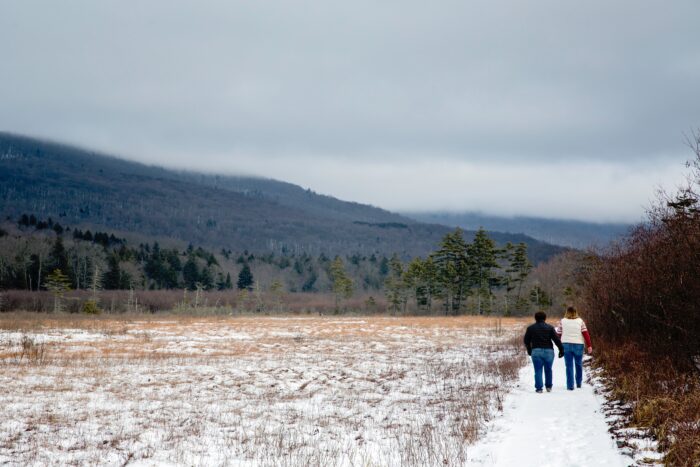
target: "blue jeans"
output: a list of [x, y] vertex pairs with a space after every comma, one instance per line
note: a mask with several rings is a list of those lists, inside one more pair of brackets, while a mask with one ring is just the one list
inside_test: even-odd
[[552, 367], [554, 359], [554, 349], [535, 348], [532, 349], [531, 358], [534, 366], [535, 374], [535, 387], [537, 391], [543, 389], [542, 372], [544, 370], [545, 385], [547, 388], [551, 388], [553, 384], [552, 377]]
[[567, 389], [574, 389], [574, 372], [575, 374], [575, 381], [577, 386], [581, 386], [583, 374], [582, 361], [584, 350], [584, 344], [563, 343], [565, 364], [566, 368], [566, 373]]

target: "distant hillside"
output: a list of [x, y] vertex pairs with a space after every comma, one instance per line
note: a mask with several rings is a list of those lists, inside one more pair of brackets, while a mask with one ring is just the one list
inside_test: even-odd
[[584, 249], [593, 246], [603, 246], [627, 233], [631, 226], [627, 224], [617, 223], [594, 223], [570, 220], [551, 219], [531, 217], [499, 217], [470, 212], [460, 213], [434, 212], [422, 212], [418, 213], [404, 213], [409, 217], [420, 221], [461, 227], [466, 230], [475, 230], [482, 227], [489, 231], [493, 230], [502, 232], [521, 233], [539, 240], [552, 244], [580, 249]]
[[[135, 163], [77, 148], [4, 133], [0, 133], [0, 215], [15, 219], [24, 212], [45, 217], [52, 216], [63, 225], [98, 226], [150, 236], [169, 237], [206, 246], [233, 250], [303, 252], [312, 254], [397, 253], [405, 257], [423, 255], [432, 250], [450, 228], [442, 225], [424, 223], [374, 207], [323, 196], [291, 184], [268, 179], [211, 175], [176, 171]], [[538, 262], [560, 252], [561, 248], [520, 235], [494, 233], [490, 235], [499, 243], [524, 241], [529, 244], [531, 260]]]

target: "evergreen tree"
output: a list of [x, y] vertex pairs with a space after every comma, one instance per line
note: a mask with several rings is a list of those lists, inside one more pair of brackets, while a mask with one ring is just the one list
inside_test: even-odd
[[299, 275], [302, 275], [304, 271], [303, 269], [303, 265], [301, 261], [297, 259], [297, 261], [296, 259], [293, 266], [293, 270]]
[[108, 262], [108, 267], [102, 278], [103, 288], [112, 290], [127, 289], [131, 288], [131, 276], [126, 272], [121, 270], [120, 266], [119, 255], [113, 253], [108, 256], [107, 264]]
[[388, 275], [390, 270], [389, 265], [389, 261], [386, 257], [384, 255], [380, 261], [379, 270], [379, 274], [383, 277], [387, 276]]
[[211, 271], [208, 267], [204, 267], [201, 271], [199, 278], [199, 283], [201, 287], [205, 290], [211, 290], [214, 286], [214, 280]]
[[515, 248], [513, 254], [513, 259], [511, 263], [511, 269], [513, 269], [515, 274], [515, 281], [517, 285], [516, 304], [517, 307], [522, 307], [526, 306], [526, 302], [522, 296], [522, 288], [527, 277], [532, 269], [532, 265], [529, 261], [527, 255], [527, 244], [520, 242]]
[[49, 256], [49, 262], [51, 270], [60, 270], [70, 278], [72, 275], [69, 258], [61, 237], [57, 236]]
[[552, 306], [552, 300], [544, 290], [539, 287], [539, 285], [535, 285], [531, 290], [529, 296], [529, 301], [536, 306], [538, 310], [543, 310], [543, 311]]
[[409, 263], [403, 275], [403, 281], [406, 288], [412, 291], [415, 299], [417, 308], [423, 308], [429, 312], [431, 311], [433, 298], [439, 295], [437, 280], [437, 270], [432, 258], [428, 257], [427, 259], [415, 258]]
[[426, 282], [425, 263], [421, 258], [414, 258], [408, 265], [403, 275], [404, 282], [407, 288], [413, 291], [414, 298], [418, 309], [422, 307], [429, 309], [429, 287]]
[[217, 289], [221, 291], [222, 290], [227, 290], [232, 288], [232, 281], [230, 273], [227, 273], [225, 279], [224, 278], [223, 274], [219, 273], [218, 275], [217, 282]]
[[254, 282], [253, 275], [249, 266], [246, 262], [243, 267], [238, 276], [237, 285], [238, 290], [252, 290]]
[[196, 261], [194, 254], [189, 253], [188, 258], [183, 267], [182, 273], [185, 287], [190, 290], [197, 290], [197, 285], [200, 281], [200, 273]]
[[46, 285], [47, 289], [53, 293], [54, 297], [54, 312], [58, 312], [62, 310], [62, 299], [65, 293], [70, 290], [70, 279], [59, 269], [54, 269], [47, 277]]
[[512, 307], [511, 298], [512, 291], [516, 288], [517, 282], [517, 270], [513, 266], [513, 259], [515, 247], [511, 242], [508, 242], [503, 249], [499, 251], [499, 258], [503, 264], [503, 273], [498, 280], [500, 286], [505, 288], [504, 299], [504, 316], [510, 316]]
[[353, 283], [347, 274], [344, 264], [340, 256], [336, 256], [331, 264], [329, 269], [333, 292], [335, 297], [335, 308], [337, 312], [339, 310], [340, 300], [350, 298], [353, 292]]
[[493, 270], [498, 267], [496, 260], [496, 250], [494, 241], [489, 237], [484, 229], [480, 228], [476, 234], [473, 243], [469, 245], [468, 249], [470, 258], [471, 272], [470, 283], [476, 289], [477, 299], [477, 309], [479, 314], [483, 314], [485, 304], [487, 305], [486, 309], [490, 312], [490, 303], [492, 296], [493, 274]]
[[471, 272], [469, 253], [469, 246], [464, 239], [462, 230], [458, 228], [453, 232], [446, 234], [442, 241], [438, 250], [431, 255], [437, 269], [437, 278], [444, 300], [446, 313], [451, 312], [457, 315], [460, 311], [464, 300], [469, 291]]
[[91, 300], [97, 305], [99, 301], [99, 291], [103, 288], [102, 280], [102, 276], [100, 273], [99, 267], [96, 264], [93, 268], [93, 272], [92, 277], [90, 282]]
[[385, 289], [388, 303], [390, 304], [393, 311], [397, 312], [403, 308], [404, 310], [408, 299], [407, 296], [407, 287], [404, 278], [404, 268], [403, 264], [397, 255], [393, 255], [391, 259], [388, 262], [388, 276], [385, 281]]
[[318, 273], [314, 268], [310, 266], [308, 270], [309, 274], [308, 278], [303, 283], [301, 288], [303, 292], [312, 292], [316, 291], [316, 282], [318, 279]]

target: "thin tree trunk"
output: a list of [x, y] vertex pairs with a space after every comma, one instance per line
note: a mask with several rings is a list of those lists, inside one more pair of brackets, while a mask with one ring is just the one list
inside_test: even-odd
[[35, 290], [39, 291], [40, 289], [42, 269], [43, 262], [42, 260], [42, 256], [43, 255], [39, 254], [39, 266], [37, 280], [37, 289]]

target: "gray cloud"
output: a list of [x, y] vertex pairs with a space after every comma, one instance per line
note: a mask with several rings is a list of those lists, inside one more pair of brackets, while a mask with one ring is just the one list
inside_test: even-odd
[[[483, 196], [474, 183], [458, 183], [453, 174], [481, 173], [496, 188], [479, 209], [506, 212], [505, 206], [539, 215], [567, 215], [549, 199], [562, 182], [584, 168], [597, 168], [588, 182], [596, 194], [571, 193], [569, 200], [585, 218], [637, 218], [657, 183], [671, 183], [688, 154], [682, 144], [682, 132], [700, 124], [700, 31], [697, 27], [700, 5], [696, 0], [658, 1], [459, 1], [252, 2], [159, 0], [144, 2], [68, 0], [60, 2], [26, 0], [0, 3], [0, 128], [92, 146], [150, 162], [228, 172], [244, 171], [304, 183], [323, 192], [393, 208], [430, 207], [471, 208]], [[498, 181], [517, 168], [531, 170], [528, 182], [504, 186]], [[397, 172], [414, 188], [397, 199]], [[599, 174], [616, 174], [623, 169], [636, 175], [624, 183]], [[443, 188], [448, 181], [460, 186], [458, 197]], [[426, 164], [442, 168], [430, 172], [431, 181], [422, 180]], [[612, 209], [605, 199], [626, 200]], [[350, 172], [356, 177], [351, 185], [345, 183]], [[522, 197], [513, 185], [530, 193]], [[421, 190], [430, 185], [438, 193]]]

